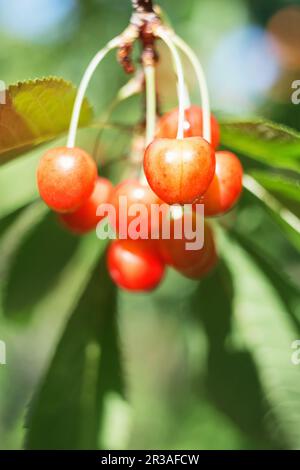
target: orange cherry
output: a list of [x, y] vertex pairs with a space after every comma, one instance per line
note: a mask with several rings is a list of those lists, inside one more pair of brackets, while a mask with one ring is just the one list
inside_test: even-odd
[[59, 217], [63, 224], [71, 231], [75, 233], [82, 234], [86, 233], [96, 228], [97, 224], [104, 218], [97, 215], [97, 210], [100, 205], [108, 202], [113, 191], [113, 184], [107, 179], [102, 177], [98, 177], [92, 194], [75, 212], [62, 214]]
[[226, 151], [221, 151], [216, 153], [216, 169], [214, 178], [208, 189], [199, 202], [204, 204], [205, 215], [210, 216], [220, 215], [230, 210], [236, 203], [241, 195], [242, 189], [243, 169], [239, 159], [233, 153]]
[[165, 270], [165, 264], [160, 256], [159, 252], [155, 249], [155, 245], [146, 240], [117, 240], [112, 242], [108, 250], [107, 261], [108, 270], [111, 277], [118, 287], [127, 290], [137, 292], [150, 291], [157, 287], [163, 278]]
[[[203, 136], [203, 122], [202, 109], [198, 106], [192, 105], [185, 110], [185, 114], [184, 137], [188, 137]], [[157, 138], [176, 138], [178, 127], [178, 108], [176, 108], [165, 114], [159, 119], [156, 135]], [[213, 114], [211, 114], [211, 126], [212, 146], [216, 149], [220, 143], [220, 128], [217, 120]]]
[[[208, 223], [204, 223], [204, 243], [202, 248], [194, 250], [190, 249], [191, 247], [187, 244], [193, 244], [196, 240], [196, 236], [191, 239], [185, 235], [183, 230], [183, 236], [179, 238], [175, 238], [174, 232], [175, 222], [172, 218], [171, 223], [171, 235], [170, 239], [161, 239], [159, 243], [159, 247], [162, 258], [167, 265], [171, 266], [185, 276], [194, 279], [199, 279], [208, 273], [217, 264], [217, 256], [212, 229]], [[196, 217], [195, 213], [190, 213], [181, 218], [181, 224], [187, 224], [195, 232], [197, 229], [199, 235], [199, 227], [196, 226]]]
[[208, 142], [201, 137], [193, 137], [182, 139], [172, 139], [162, 138], [156, 139], [147, 147], [144, 158], [144, 169], [146, 177], [150, 186], [160, 199], [169, 204], [179, 204], [192, 203], [204, 193], [208, 188], [213, 178], [215, 169], [215, 152]]
[[61, 147], [52, 149], [46, 152], [40, 161], [37, 171], [37, 182], [39, 191], [41, 197], [50, 208], [58, 212], [70, 212], [74, 211], [88, 199], [92, 192], [96, 181], [97, 173], [97, 168], [95, 163], [91, 156], [83, 150], [79, 148], [73, 148]]
[[[138, 217], [140, 222], [138, 230], [142, 232], [145, 226], [148, 237], [151, 233], [151, 208], [154, 204], [158, 205], [162, 202], [146, 183], [145, 185], [136, 180], [132, 179], [133, 180], [126, 180], [122, 182], [115, 188], [111, 197], [110, 202], [114, 205], [116, 212], [116, 226], [114, 227], [118, 233], [125, 228], [126, 234], [126, 238], [130, 238], [130, 234], [128, 232], [128, 228], [130, 228], [130, 224]], [[125, 227], [122, 227], [120, 217], [124, 217], [124, 223], [127, 222]], [[139, 212], [137, 204], [141, 206]]]

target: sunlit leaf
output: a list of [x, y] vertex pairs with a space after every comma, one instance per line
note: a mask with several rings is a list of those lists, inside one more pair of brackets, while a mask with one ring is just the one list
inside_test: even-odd
[[[23, 82], [10, 86], [6, 92], [6, 103], [0, 106], [0, 162], [4, 162], [18, 155], [31, 148], [60, 135], [68, 130], [69, 125], [76, 92], [75, 88], [71, 83], [59, 78], [50, 77], [31, 81]], [[92, 120], [92, 110], [86, 99], [83, 104], [80, 121], [80, 125], [86, 125]]]
[[221, 136], [222, 144], [237, 152], [240, 152], [248, 157], [252, 158], [271, 166], [276, 167], [300, 171], [300, 134], [294, 130], [278, 124], [268, 121], [258, 119], [256, 120], [225, 122], [221, 125]]

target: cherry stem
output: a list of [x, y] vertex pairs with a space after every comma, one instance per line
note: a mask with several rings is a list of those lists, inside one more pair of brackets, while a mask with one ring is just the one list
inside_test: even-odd
[[284, 221], [298, 233], [300, 233], [300, 219], [287, 209], [276, 199], [262, 186], [252, 177], [248, 175], [244, 175], [243, 180], [243, 186], [258, 199], [263, 202], [266, 206], [274, 212], [278, 214]]
[[185, 82], [183, 68], [179, 54], [172, 40], [170, 34], [163, 28], [161, 27], [157, 29], [156, 34], [159, 37], [164, 41], [169, 48], [173, 58], [178, 81], [178, 126], [177, 139], [183, 139], [184, 137], [185, 108], [186, 99], [186, 95]]
[[191, 101], [189, 92], [187, 84], [185, 82], [185, 110], [187, 110], [191, 105]]
[[152, 0], [132, 0], [132, 6], [135, 11], [139, 13], [149, 13], [153, 12], [153, 4]]
[[180, 37], [173, 33], [171, 37], [173, 42], [178, 48], [182, 50], [190, 61], [195, 71], [199, 85], [202, 106], [203, 120], [203, 135], [204, 139], [211, 143], [211, 131], [210, 108], [210, 103], [208, 89], [206, 80], [204, 72], [200, 62], [195, 53], [190, 47], [190, 46], [183, 41]]
[[155, 76], [155, 67], [151, 65], [146, 65], [144, 68], [146, 87], [146, 147], [154, 140], [156, 124], [156, 99]]
[[[145, 141], [146, 147], [153, 141], [155, 136], [156, 120], [156, 98], [155, 75], [155, 67], [152, 65], [145, 65], [144, 70], [146, 89], [146, 132]], [[148, 184], [142, 166], [139, 179], [142, 184]]]
[[80, 116], [83, 101], [90, 81], [96, 69], [100, 63], [111, 50], [118, 47], [122, 39], [118, 36], [113, 39], [102, 49], [97, 53], [89, 64], [84, 74], [79, 86], [76, 97], [73, 109], [67, 142], [67, 147], [71, 148], [75, 146], [76, 137]]

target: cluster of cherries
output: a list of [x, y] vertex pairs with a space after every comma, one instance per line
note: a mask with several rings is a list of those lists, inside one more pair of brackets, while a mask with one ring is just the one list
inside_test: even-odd
[[[137, 203], [143, 203], [148, 210], [149, 218], [147, 226], [150, 234], [151, 224], [150, 216], [152, 204], [191, 204], [195, 210], [198, 203], [204, 204], [205, 216], [215, 216], [223, 214], [232, 208], [241, 194], [243, 170], [239, 159], [232, 153], [225, 151], [216, 151], [219, 145], [220, 135], [218, 122], [212, 114], [211, 119], [211, 145], [203, 137], [202, 109], [196, 106], [192, 106], [185, 111], [185, 133], [183, 139], [177, 139], [178, 113], [176, 109], [162, 116], [159, 120], [155, 139], [147, 148], [144, 155], [144, 172], [149, 185], [142, 183], [138, 180], [125, 180], [114, 188], [110, 180], [98, 176], [96, 164], [90, 155], [78, 147], [70, 148], [66, 147], [56, 148], [46, 152], [40, 162], [37, 173], [38, 186], [41, 197], [52, 210], [59, 213], [59, 217], [65, 226], [73, 232], [83, 234], [92, 230], [101, 222], [101, 216], [97, 216], [97, 208], [104, 203], [112, 203], [116, 210], [116, 223], [114, 228], [117, 235], [119, 228], [119, 206], [120, 196], [127, 197], [127, 211], [130, 212], [130, 206]], [[204, 246], [199, 250], [187, 250], [185, 236], [179, 239], [174, 236], [174, 221], [170, 219], [171, 229], [169, 239], [117, 239], [111, 242], [107, 255], [108, 270], [115, 283], [121, 288], [133, 291], [148, 291], [158, 286], [164, 276], [165, 266], [171, 266], [182, 274], [193, 279], [199, 279], [210, 271], [216, 264], [217, 256], [213, 234], [210, 226], [206, 221], [204, 227]], [[195, 212], [191, 211], [188, 216], [194, 224]], [[132, 220], [128, 212], [127, 219], [129, 225]]]

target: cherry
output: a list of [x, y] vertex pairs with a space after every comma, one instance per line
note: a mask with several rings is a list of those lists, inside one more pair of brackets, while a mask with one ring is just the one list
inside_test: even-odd
[[203, 203], [205, 207], [205, 215], [210, 216], [218, 215], [226, 212], [232, 208], [238, 200], [242, 190], [243, 169], [239, 159], [232, 153], [227, 151], [226, 151], [221, 151], [216, 153], [216, 169], [214, 178], [208, 189], [199, 202]]
[[201, 137], [193, 137], [180, 140], [178, 139], [156, 139], [147, 147], [144, 158], [144, 171], [149, 184], [153, 191], [165, 202], [169, 204], [179, 204], [192, 203], [207, 190], [213, 178], [215, 169], [215, 157], [213, 148]]
[[96, 216], [98, 206], [109, 201], [110, 198], [113, 191], [113, 184], [107, 179], [102, 177], [98, 177], [92, 194], [75, 212], [63, 214], [59, 216], [63, 224], [71, 231], [78, 234], [83, 234], [95, 229], [98, 223], [105, 217]]
[[[137, 217], [139, 218], [141, 227], [143, 224], [147, 229], [147, 236], [151, 235], [151, 206], [154, 204], [161, 204], [160, 200], [148, 185], [144, 185], [138, 181], [133, 179], [129, 179], [122, 182], [115, 188], [110, 201], [114, 206], [116, 211], [116, 226], [114, 227], [117, 233], [119, 233], [120, 229], [125, 230], [126, 239], [131, 237], [127, 230], [131, 222]], [[145, 211], [145, 216], [138, 211], [134, 215], [129, 211], [134, 209], [133, 204], [142, 204]], [[124, 217], [125, 222], [127, 217], [127, 223], [125, 227], [121, 227], [120, 220], [120, 215]], [[124, 213], [124, 206], [122, 207], [123, 203], [121, 199], [122, 196], [127, 205], [127, 211]]]
[[49, 207], [58, 212], [71, 212], [76, 210], [79, 206], [83, 204], [93, 191], [97, 175], [97, 167], [91, 156], [83, 150], [79, 148], [73, 148], [62, 147], [52, 149], [46, 152], [40, 161], [37, 172], [37, 182], [39, 191], [42, 198]]
[[189, 267], [185, 268], [181, 268], [180, 272], [185, 276], [192, 279], [200, 279], [209, 273], [216, 265], [218, 260], [214, 239], [212, 230], [210, 226], [205, 222], [205, 230], [204, 235], [205, 239], [203, 248], [198, 252], [198, 256], [199, 257], [195, 256], [195, 263], [191, 263]]
[[[174, 218], [171, 221], [171, 235], [170, 239], [160, 239], [159, 246], [160, 254], [167, 265], [171, 266], [185, 276], [192, 279], [199, 279], [208, 273], [215, 265], [217, 261], [217, 257], [214, 239], [212, 230], [208, 223], [204, 223], [204, 244], [202, 248], [198, 250], [191, 250], [187, 248], [187, 243], [193, 243], [195, 239], [190, 240], [183, 234], [182, 238], [176, 239], [174, 236]], [[189, 214], [185, 214], [186, 221], [192, 224], [193, 230], [196, 230], [196, 221], [194, 212]]]
[[117, 240], [112, 242], [108, 250], [107, 260], [108, 270], [112, 279], [120, 288], [132, 291], [149, 291], [154, 289], [161, 281], [164, 275], [165, 269], [165, 265], [154, 245], [150, 240]]
[[[203, 136], [203, 122], [202, 109], [195, 105], [193, 105], [185, 110], [185, 126], [184, 137], [188, 137]], [[165, 114], [159, 119], [156, 137], [161, 138], [176, 138], [178, 127], [178, 108], [177, 108]], [[216, 149], [220, 143], [220, 130], [218, 122], [214, 115], [211, 113], [211, 126], [212, 146]]]

